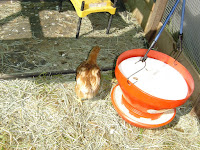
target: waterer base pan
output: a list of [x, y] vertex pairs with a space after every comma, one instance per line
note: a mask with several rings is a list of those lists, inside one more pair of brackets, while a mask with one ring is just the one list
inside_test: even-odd
[[114, 107], [118, 113], [124, 120], [132, 125], [143, 128], [157, 128], [165, 125], [171, 122], [174, 118], [176, 113], [176, 109], [171, 109], [166, 112], [162, 113], [159, 118], [152, 120], [150, 119], [152, 118], [140, 117], [138, 119], [138, 114], [134, 115], [132, 112], [130, 115], [130, 110], [128, 110], [122, 102], [122, 98], [123, 94], [121, 89], [118, 83], [113, 89], [111, 95], [112, 102], [114, 106]]

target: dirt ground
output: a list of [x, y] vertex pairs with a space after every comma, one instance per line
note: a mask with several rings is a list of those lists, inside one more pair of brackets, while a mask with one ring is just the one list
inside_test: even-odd
[[47, 2], [41, 3], [37, 2], [33, 3], [29, 2], [15, 2], [11, 3], [6, 1], [4, 2], [0, 2], [0, 12], [1, 16], [0, 25], [0, 35], [1, 62], [0, 66], [1, 72], [6, 74], [15, 73], [30, 72], [45, 71], [66, 70], [71, 69], [75, 70], [80, 63], [87, 58], [89, 52], [93, 46], [98, 45], [101, 47], [101, 51], [98, 60], [100, 67], [109, 67], [114, 65], [114, 61], [119, 54], [127, 50], [137, 48], [143, 48], [145, 43], [141, 28], [137, 25], [135, 20], [129, 14], [123, 15], [116, 14], [112, 23], [110, 34], [106, 36], [106, 30], [109, 17], [109, 14], [103, 13], [92, 14], [87, 17], [83, 18], [79, 40], [75, 39], [78, 17], [71, 3], [64, 1], [62, 14], [58, 12], [58, 2]]
[[[192, 106], [189, 100], [183, 105], [177, 108], [177, 113], [175, 118], [172, 122], [165, 126], [157, 129], [144, 129], [135, 127], [125, 122], [117, 113], [112, 105], [110, 96], [112, 89], [117, 83], [113, 71], [102, 72], [101, 87], [99, 93], [95, 99], [86, 101], [81, 105], [76, 100], [77, 98], [74, 91], [75, 81], [75, 74], [47, 76], [32, 78], [5, 80], [0, 79], [0, 149], [28, 149], [32, 150], [37, 149], [56, 149], [94, 149], [105, 150], [111, 149], [115, 150], [130, 149], [191, 149], [193, 150], [200, 149], [200, 130], [199, 122], [195, 115], [191, 113]], [[41, 73], [57, 71], [75, 70], [80, 63], [87, 58], [88, 54], [94, 45], [99, 45], [101, 49], [97, 62], [101, 68], [111, 67], [115, 66], [116, 58], [123, 52], [127, 50], [141, 48], [147, 48], [147, 44], [142, 29], [130, 12], [117, 12], [113, 19], [111, 27], [110, 34], [106, 34], [107, 23], [110, 15], [106, 13], [97, 13], [89, 15], [83, 19], [79, 39], [75, 39], [78, 17], [70, 1], [63, 1], [63, 10], [65, 11], [58, 13], [58, 1], [18, 1], [0, 1], [0, 70], [1, 76], [29, 73]]]

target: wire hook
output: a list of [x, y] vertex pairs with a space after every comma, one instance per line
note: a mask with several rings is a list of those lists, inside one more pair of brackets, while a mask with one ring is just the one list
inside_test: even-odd
[[[129, 79], [134, 75], [141, 71], [142, 70], [146, 67], [146, 61], [143, 62], [145, 63], [144, 67], [135, 72], [128, 77], [127, 78], [127, 82], [129, 86], [130, 84], [129, 80], [130, 82], [130, 80]], [[143, 60], [140, 60], [135, 63], [136, 64], [141, 61]], [[132, 84], [134, 84], [138, 81], [136, 81]]]

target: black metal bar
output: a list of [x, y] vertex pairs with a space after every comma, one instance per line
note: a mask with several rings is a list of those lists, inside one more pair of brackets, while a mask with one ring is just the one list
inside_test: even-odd
[[79, 19], [77, 27], [76, 39], [78, 39], [80, 31], [81, 21], [82, 23], [82, 18], [79, 18]]
[[[113, 17], [112, 13], [111, 15], [108, 23], [108, 25], [107, 29], [106, 34], [109, 34], [110, 29]], [[115, 0], [113, 5], [114, 9], [116, 6], [117, 0]]]
[[110, 29], [112, 21], [113, 15], [111, 15], [109, 20], [107, 29], [106, 34], [109, 34]]
[[60, 12], [64, 11], [62, 10], [62, 6], [63, 0], [59, 0], [59, 12]]
[[[82, 18], [80, 16], [79, 19], [77, 27], [76, 39], [78, 39], [80, 31], [81, 21], [82, 23]], [[82, 1], [81, 10], [82, 12], [84, 9], [85, 1]]]
[[[8, 80], [12, 79], [29, 78], [34, 77], [47, 76], [60, 75], [75, 74], [76, 74], [76, 70], [60, 70], [58, 71], [43, 72], [39, 72], [25, 73], [10, 74], [6, 74], [0, 75], [0, 80]], [[114, 71], [115, 68], [113, 67], [103, 67], [105, 68], [100, 68], [100, 69], [102, 72], [107, 71]]]

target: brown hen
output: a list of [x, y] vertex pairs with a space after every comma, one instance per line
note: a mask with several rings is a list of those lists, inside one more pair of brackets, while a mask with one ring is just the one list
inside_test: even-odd
[[101, 76], [100, 73], [100, 69], [97, 64], [97, 57], [100, 50], [100, 47], [98, 46], [94, 46], [89, 55], [87, 60], [81, 63], [79, 67], [77, 68], [76, 81], [75, 91], [77, 96], [79, 97], [79, 99], [80, 103], [82, 99], [90, 99], [94, 97], [98, 92], [100, 85], [100, 80]]

